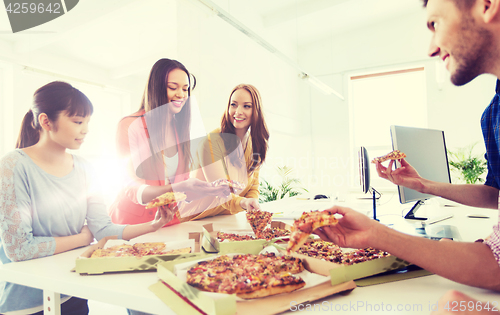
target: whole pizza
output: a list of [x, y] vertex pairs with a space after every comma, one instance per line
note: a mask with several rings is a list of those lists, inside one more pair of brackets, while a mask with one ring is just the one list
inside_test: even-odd
[[313, 240], [300, 246], [296, 253], [305, 255], [314, 258], [345, 265], [351, 265], [367, 261], [389, 256], [391, 255], [384, 251], [375, 249], [370, 247], [363, 249], [357, 249], [344, 252], [339, 246], [333, 243], [321, 240]]
[[304, 280], [294, 274], [301, 272], [305, 269], [301, 259], [290, 256], [277, 256], [273, 253], [254, 255], [249, 254], [232, 256], [224, 255], [209, 261], [201, 261], [187, 271], [187, 284], [204, 291], [231, 294], [235, 294], [239, 297], [245, 299], [259, 298], [277, 294], [291, 292], [305, 286]]
[[217, 239], [221, 241], [226, 241], [224, 240], [233, 241], [238, 241], [255, 240], [260, 239], [271, 240], [276, 238], [283, 237], [290, 235], [291, 231], [285, 229], [281, 229], [276, 227], [272, 228], [273, 227], [267, 227], [260, 233], [259, 237], [245, 234], [230, 233], [220, 232], [217, 233]]

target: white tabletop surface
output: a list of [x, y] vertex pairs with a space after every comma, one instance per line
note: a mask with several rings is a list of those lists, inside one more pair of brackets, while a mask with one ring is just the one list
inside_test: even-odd
[[[26, 261], [0, 265], [0, 279], [38, 288], [121, 306], [155, 314], [174, 314], [169, 308], [147, 288], [158, 281], [156, 272], [112, 273], [100, 275], [82, 275], [69, 271], [75, 267], [75, 260], [86, 248], [81, 248], [53, 256]], [[346, 295], [334, 295], [322, 301], [300, 306], [301, 309], [317, 312], [334, 311], [339, 314], [379, 314], [389, 312], [393, 314], [429, 314], [432, 307], [445, 292], [452, 289], [459, 290], [481, 300], [500, 301], [500, 296], [496, 292], [464, 286], [435, 275], [358, 288]], [[423, 206], [419, 213], [453, 213], [453, 218], [435, 224], [456, 225], [459, 229], [462, 241], [473, 241], [478, 238], [484, 238], [491, 232], [491, 228], [497, 222], [498, 214], [496, 210], [481, 209], [466, 207], [444, 207], [441, 202], [432, 202], [427, 206]], [[188, 239], [188, 233], [200, 231], [202, 225], [213, 221], [216, 230], [249, 229], [244, 213], [230, 216], [221, 216], [198, 221], [182, 223], [137, 238], [136, 241], [171, 241]], [[328, 200], [314, 201], [291, 199], [263, 204], [262, 209], [277, 213], [291, 211], [296, 212], [327, 208], [333, 204], [352, 207], [364, 213], [371, 213], [372, 204], [370, 200], [352, 198], [344, 202]], [[397, 196], [385, 195], [379, 201], [378, 211], [381, 222], [411, 233], [415, 226], [402, 219], [399, 214], [409, 206], [398, 205]], [[488, 214], [488, 219], [467, 218], [467, 214]], [[300, 307], [291, 301], [291, 313]], [[275, 220], [290, 221], [275, 214]]]

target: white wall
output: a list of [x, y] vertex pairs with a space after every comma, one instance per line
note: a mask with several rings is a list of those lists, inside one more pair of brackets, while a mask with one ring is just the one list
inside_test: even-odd
[[[303, 153], [294, 146], [303, 146], [310, 141], [303, 136], [302, 125], [302, 106], [298, 101], [296, 92], [299, 82], [297, 71], [239, 31], [215, 15], [208, 14], [190, 2], [181, 2], [178, 6], [178, 15], [184, 18], [179, 20], [178, 33], [178, 57], [197, 78], [197, 86], [193, 93], [197, 98], [206, 130], [210, 131], [220, 126], [220, 120], [227, 107], [230, 92], [237, 84], [246, 83], [254, 85], [261, 93], [265, 118], [270, 130], [269, 150], [265, 166], [261, 171], [261, 177], [272, 181], [276, 180], [275, 165], [283, 165], [282, 160], [289, 157], [296, 157]], [[253, 29], [258, 30], [263, 27], [259, 18], [244, 22]], [[293, 57], [296, 53], [293, 47], [280, 45], [286, 49], [285, 53]], [[232, 14], [237, 15], [238, 8], [232, 7]]]
[[[274, 175], [275, 164], [280, 165], [283, 158], [297, 156], [302, 153], [295, 148], [302, 142], [309, 143], [309, 138], [303, 136], [297, 91], [299, 82], [297, 71], [218, 17], [203, 10], [195, 2], [185, 1], [178, 1], [176, 6], [177, 14], [177, 26], [175, 36], [161, 38], [157, 40], [170, 41], [177, 47], [177, 52], [172, 52], [162, 57], [180, 60], [197, 78], [197, 86], [193, 93], [197, 98], [205, 129], [210, 131], [219, 126], [222, 115], [226, 109], [229, 95], [233, 87], [240, 83], [249, 83], [257, 87], [262, 96], [265, 117], [270, 130], [270, 146], [266, 166], [261, 172], [261, 176], [271, 179]], [[131, 113], [138, 109], [150, 67], [126, 79], [113, 79], [112, 71], [70, 60], [70, 55], [38, 54], [15, 55], [13, 45], [0, 41], [7, 48], [0, 53], [0, 58], [14, 63], [13, 101], [5, 105], [15, 108], [12, 119], [13, 123], [8, 127], [11, 134], [17, 135], [22, 118], [31, 105], [31, 99], [34, 91], [47, 82], [47, 77], [24, 72], [21, 65], [26, 65], [61, 75], [80, 79], [128, 91], [131, 96], [126, 113]], [[280, 47], [294, 59], [296, 53], [295, 46], [281, 43]], [[98, 116], [104, 113], [94, 104], [96, 108], [92, 121], [103, 122]], [[254, 19], [251, 26], [255, 29], [262, 29], [262, 22], [258, 19]], [[108, 132], [114, 134], [117, 128], [114, 122], [108, 127]], [[14, 147], [14, 140], [7, 146], [9, 150]]]
[[[475, 142], [480, 142], [476, 147], [477, 153], [484, 153], [480, 123], [481, 113], [494, 95], [495, 78], [487, 75], [482, 76], [465, 86], [455, 87], [450, 83], [447, 73], [441, 86], [436, 81], [436, 67], [440, 65], [426, 56], [431, 33], [427, 30], [425, 23], [425, 9], [411, 14], [347, 33], [333, 36], [299, 48], [299, 63], [333, 88], [347, 96], [348, 75], [391, 70], [425, 65], [427, 77], [428, 128], [444, 130], [448, 148], [466, 147]], [[333, 162], [328, 168], [321, 167], [310, 170], [315, 174], [326, 182], [330, 181], [330, 185], [323, 188], [327, 191], [344, 193], [351, 184], [358, 185], [357, 159], [352, 159], [353, 153], [350, 145], [348, 101], [341, 101], [334, 96], [325, 96], [316, 90], [302, 89], [300, 99], [308, 99], [311, 107], [312, 154], [317, 158], [329, 159]], [[377, 119], [373, 116], [373, 123], [377, 124]], [[371, 126], [365, 126], [368, 133]], [[342, 163], [333, 163], [334, 160]]]
[[[157, 39], [164, 41], [175, 39], [176, 51], [162, 57], [180, 59], [197, 78], [198, 84], [194, 94], [198, 99], [205, 129], [209, 131], [217, 127], [228, 100], [229, 93], [234, 86], [243, 82], [255, 85], [262, 94], [265, 115], [271, 133], [269, 155], [260, 176], [273, 182], [277, 182], [275, 166], [291, 165], [306, 188], [334, 195], [345, 193], [357, 179], [356, 163], [351, 152], [347, 80], [349, 75], [423, 65], [427, 72], [428, 127], [445, 130], [448, 146], [453, 148], [466, 146], [479, 141], [478, 151], [484, 150], [479, 125], [480, 115], [494, 93], [494, 77], [482, 76], [464, 87], [453, 87], [446, 77], [440, 87], [436, 82], [436, 63], [426, 55], [430, 35], [425, 26], [425, 10], [342, 34], [336, 34], [322, 40], [299, 47], [283, 38], [269, 38], [259, 17], [244, 17], [245, 7], [232, 7], [231, 12], [251, 28], [257, 31], [292, 59], [297, 58], [299, 65], [344, 95], [344, 101], [332, 95], [327, 96], [297, 77], [297, 71], [221, 19], [189, 1], [177, 1], [177, 27], [175, 36]], [[8, 106], [12, 109], [12, 123], [3, 127], [7, 134], [17, 135], [21, 119], [30, 105], [32, 93], [42, 84], [43, 79], [23, 72], [20, 65], [27, 65], [130, 91], [131, 97], [127, 111], [132, 112], [138, 108], [147, 78], [148, 69], [127, 78], [117, 79], [106, 69], [71, 60], [71, 56], [45, 53], [15, 54], [12, 44], [0, 40], [0, 59], [15, 63], [11, 84], [14, 88]], [[12, 148], [15, 138], [10, 143], [4, 142], [4, 150]], [[114, 134], [116, 126], [109, 126], [109, 132]]]

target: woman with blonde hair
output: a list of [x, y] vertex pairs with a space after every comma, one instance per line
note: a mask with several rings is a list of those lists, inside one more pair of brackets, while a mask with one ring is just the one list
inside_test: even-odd
[[259, 91], [251, 84], [239, 84], [231, 91], [227, 108], [222, 117], [221, 126], [208, 135], [208, 139], [201, 145], [195, 160], [196, 178], [210, 182], [222, 179], [226, 179], [243, 183], [245, 187], [239, 191], [235, 191], [229, 201], [217, 207], [205, 211], [200, 214], [185, 219], [199, 219], [220, 214], [234, 214], [244, 210], [259, 209], [258, 197], [259, 193], [259, 169], [265, 161], [268, 147], [269, 133], [263, 114], [261, 97]]

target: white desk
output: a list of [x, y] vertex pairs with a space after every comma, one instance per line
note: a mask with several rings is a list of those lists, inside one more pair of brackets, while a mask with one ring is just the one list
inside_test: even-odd
[[[20, 284], [42, 289], [50, 295], [60, 293], [103, 302], [155, 314], [173, 314], [170, 308], [158, 299], [147, 287], [157, 282], [156, 272], [119, 273], [87, 276], [83, 276], [70, 271], [75, 265], [75, 260], [86, 248], [81, 248], [53, 256], [21, 262], [0, 265], [0, 279]], [[391, 306], [393, 314], [429, 314], [429, 307], [437, 302], [438, 298], [451, 289], [456, 289], [479, 299], [494, 301], [500, 301], [500, 295], [494, 292], [461, 285], [437, 276], [433, 275], [419, 278], [366, 287], [358, 287], [347, 295], [336, 295], [329, 297], [324, 301], [316, 301], [316, 312], [339, 309], [339, 314], [370, 314], [369, 303], [374, 313], [381, 314], [380, 307]], [[232, 216], [223, 216], [180, 224], [137, 238], [138, 241], [142, 241], [187, 239], [189, 232], [201, 230], [200, 226], [212, 221], [216, 229], [224, 230], [249, 228], [243, 213]], [[459, 230], [463, 240], [473, 240], [487, 236], [497, 220], [497, 211], [464, 207], [459, 207], [448, 210], [454, 212], [454, 218], [442, 222], [442, 224], [460, 224], [468, 228]], [[262, 205], [264, 210], [278, 212], [302, 208], [306, 210], [327, 208], [333, 201], [302, 201], [291, 199]], [[401, 212], [396, 196], [396, 203], [385, 204], [381, 198], [380, 217], [385, 222], [384, 216], [396, 220], [405, 221], [389, 212]], [[362, 200], [353, 202], [337, 203], [341, 205], [358, 205], [365, 212], [370, 210], [371, 201]], [[485, 213], [490, 215], [491, 219], [468, 219], [465, 215], [469, 213]], [[397, 311], [397, 306], [417, 309]]]
[[[335, 295], [323, 301], [315, 301], [316, 305], [316, 312], [334, 311], [339, 314], [429, 314], [432, 307], [444, 293], [452, 289], [461, 291], [480, 300], [496, 301], [500, 308], [500, 295], [496, 292], [472, 287], [460, 284], [435, 275], [370, 286], [357, 288], [347, 295]], [[419, 216], [431, 216], [443, 214], [453, 214], [452, 218], [436, 223], [434, 225], [454, 225], [458, 228], [462, 241], [474, 241], [480, 238], [484, 238], [492, 232], [492, 227], [498, 222], [498, 214], [497, 210], [475, 208], [464, 206], [442, 206], [450, 203], [438, 198], [429, 201], [417, 211]], [[264, 210], [278, 212], [291, 211], [326, 209], [333, 205], [349, 207], [371, 216], [373, 207], [372, 200], [355, 198], [359, 196], [350, 196], [343, 202], [330, 200], [302, 201], [292, 199], [269, 203], [263, 205]], [[407, 212], [413, 204], [400, 205], [397, 193], [393, 194], [384, 194], [377, 204], [377, 216], [382, 223], [392, 226], [396, 229], [410, 234], [414, 234], [415, 227], [421, 227], [420, 221], [405, 220], [401, 214]], [[489, 216], [489, 219], [467, 218], [467, 214], [483, 214]], [[305, 310], [308, 305], [303, 305]], [[403, 308], [399, 312], [398, 308]], [[286, 222], [292, 221], [282, 220]]]

